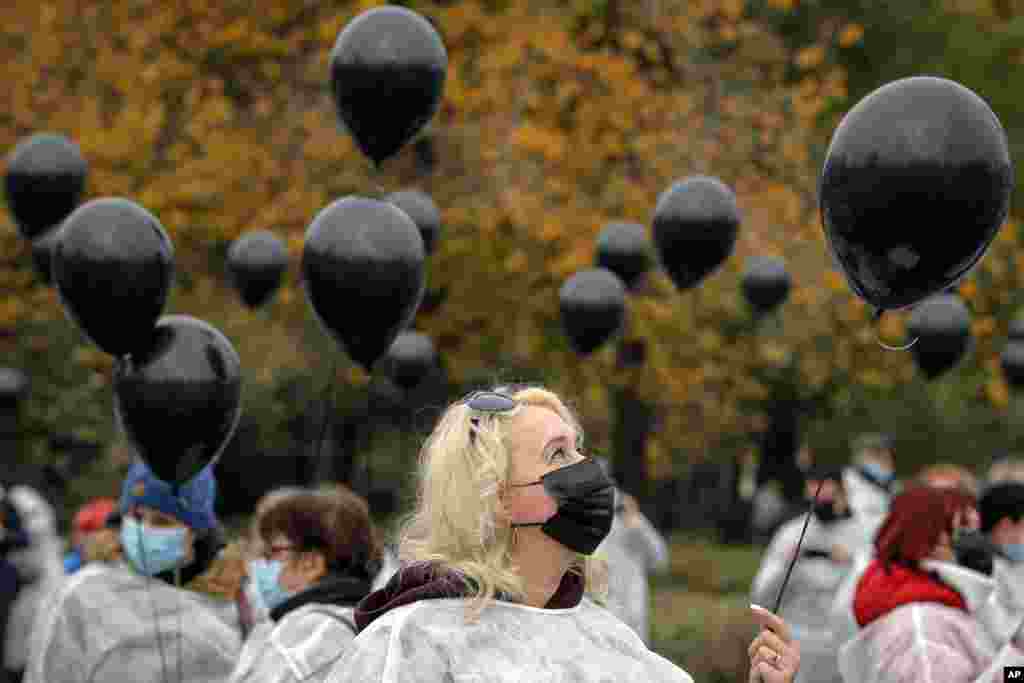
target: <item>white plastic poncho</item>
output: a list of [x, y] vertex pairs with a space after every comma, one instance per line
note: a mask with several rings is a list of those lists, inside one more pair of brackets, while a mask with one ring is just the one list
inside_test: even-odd
[[853, 467], [848, 467], [843, 470], [843, 482], [849, 504], [855, 518], [860, 520], [864, 527], [864, 533], [873, 540], [875, 535], [887, 516], [891, 499], [891, 495], [869, 481]]
[[398, 569], [400, 565], [397, 555], [394, 549], [389, 546], [384, 549], [381, 568], [374, 579], [372, 585], [372, 590], [376, 591], [382, 588], [387, 584]]
[[184, 683], [222, 683], [234, 669], [241, 647], [240, 627], [234, 603], [215, 599], [195, 592], [176, 588], [159, 580], [143, 577], [124, 567], [91, 564], [66, 579], [54, 604], [38, 623], [38, 631], [34, 636], [24, 683], [107, 683], [126, 681], [134, 683], [162, 683], [166, 680]]
[[319, 604], [307, 604], [285, 615], [273, 628], [267, 629], [262, 625], [251, 633], [245, 644], [238, 664], [229, 683], [319, 683], [325, 680], [331, 666], [345, 651], [356, 635], [353, 613], [353, 608]]
[[648, 573], [652, 571], [663, 571], [667, 569], [669, 561], [668, 547], [663, 537], [643, 515], [639, 517], [639, 526], [628, 528], [620, 515], [616, 515], [610, 533], [596, 551], [598, 555], [603, 555], [608, 562], [609, 578], [608, 609], [634, 630], [645, 643], [649, 643], [649, 625], [648, 612], [649, 596]]
[[[851, 569], [852, 564], [839, 564], [825, 558], [801, 557], [795, 565], [780, 612], [790, 625], [801, 646], [801, 666], [796, 679], [797, 683], [831, 683], [840, 681], [835, 652], [836, 644], [830, 621], [830, 612], [838, 589]], [[766, 552], [752, 586], [752, 602], [771, 608], [775, 601], [803, 529], [805, 518], [802, 514], [783, 525], [776, 533]], [[834, 544], [842, 545], [852, 554], [864, 551], [867, 545], [862, 526], [856, 518], [841, 520], [825, 526], [812, 516], [808, 525], [802, 548], [829, 551]]]
[[954, 588], [962, 595], [967, 606], [967, 612], [936, 603], [913, 603], [899, 607], [870, 624], [839, 649], [839, 666], [844, 683], [1003, 683], [1003, 666], [1024, 666], [1024, 651], [1013, 641], [995, 638], [984, 626], [979, 614], [993, 607], [998, 582], [1017, 578], [1004, 575], [993, 579], [964, 568], [944, 562], [927, 561], [922, 564], [924, 568], [938, 573], [943, 581]]
[[28, 548], [11, 553], [9, 558], [23, 577], [31, 577], [32, 582], [21, 588], [10, 610], [4, 648], [6, 669], [17, 671], [26, 668], [29, 639], [37, 614], [41, 611], [44, 598], [56, 591], [64, 578], [63, 560], [63, 542], [57, 532], [55, 514], [52, 506], [35, 490], [26, 486], [19, 485], [11, 488], [6, 494], [19, 513], [30, 543]]
[[543, 609], [499, 601], [484, 609], [477, 624], [465, 622], [470, 599], [449, 598], [425, 600], [398, 607], [377, 618], [353, 641], [345, 655], [331, 668], [327, 683], [437, 683], [442, 680], [463, 683], [618, 683], [638, 680], [647, 683], [692, 683], [692, 677], [675, 665], [647, 648], [636, 633], [611, 613], [586, 598], [570, 609]]

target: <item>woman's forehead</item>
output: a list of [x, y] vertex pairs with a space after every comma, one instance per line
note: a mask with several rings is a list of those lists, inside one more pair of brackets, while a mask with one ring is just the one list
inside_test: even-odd
[[511, 435], [514, 442], [521, 448], [529, 450], [537, 450], [543, 448], [554, 439], [564, 439], [571, 444], [575, 442], [577, 435], [573, 427], [554, 411], [546, 407], [538, 406], [525, 406], [512, 420], [513, 429]]

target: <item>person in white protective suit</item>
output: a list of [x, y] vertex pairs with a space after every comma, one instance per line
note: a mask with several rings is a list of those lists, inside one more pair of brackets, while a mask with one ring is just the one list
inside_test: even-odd
[[887, 436], [882, 434], [862, 434], [851, 443], [852, 464], [843, 470], [844, 486], [851, 511], [865, 526], [865, 535], [872, 538], [887, 514], [890, 499], [895, 489], [894, 460], [892, 440]]
[[126, 563], [91, 563], [65, 580], [49, 608], [37, 620], [25, 676], [26, 683], [108, 683], [128, 681], [135, 683], [219, 683], [226, 680], [234, 667], [241, 648], [241, 633], [234, 597], [243, 574], [241, 559], [231, 560], [223, 548], [214, 508], [217, 485], [210, 467], [177, 488], [156, 478], [142, 461], [134, 462], [123, 484], [120, 508], [122, 515], [120, 530], [121, 551]]
[[29, 638], [36, 615], [41, 608], [45, 597], [57, 589], [64, 577], [64, 571], [62, 558], [63, 542], [57, 531], [56, 516], [53, 507], [33, 488], [23, 485], [15, 485], [8, 490], [7, 495], [11, 503], [17, 508], [30, 542], [28, 547], [10, 554], [9, 559], [16, 568], [24, 583], [13, 603], [9, 617], [4, 649], [5, 665], [11, 678], [19, 679], [26, 666]]
[[1006, 589], [996, 589], [1001, 584], [1011, 587], [1021, 578], [1000, 570], [994, 579], [956, 565], [954, 545], [958, 534], [977, 529], [979, 522], [972, 495], [960, 489], [917, 486], [898, 495], [875, 541], [876, 555], [856, 586], [853, 604], [858, 631], [853, 638], [839, 649], [839, 667], [844, 683], [993, 683], [1003, 680], [1002, 667], [1024, 665], [1024, 651], [1008, 627], [1001, 635], [989, 626], [994, 622], [984, 613], [995, 611], [1005, 614], [1016, 608], [1012, 605], [995, 605], [1010, 595]]
[[[841, 468], [816, 465], [808, 469], [805, 492], [806, 499], [810, 502], [821, 484], [817, 503], [813, 508], [801, 550], [801, 555], [793, 570], [780, 612], [786, 616], [802, 648], [802, 666], [796, 680], [809, 683], [834, 683], [840, 681], [835, 652], [836, 645], [829, 618], [830, 610], [838, 588], [853, 565], [853, 558], [871, 543], [865, 535], [863, 526], [850, 512], [844, 489]], [[765, 554], [752, 586], [752, 600], [759, 604], [774, 604], [797, 546], [805, 521], [805, 515], [800, 515], [783, 525], [776, 533]]]
[[[578, 453], [582, 433], [575, 418], [555, 394], [535, 386], [508, 393], [476, 392], [448, 407], [421, 451], [418, 503], [400, 538], [401, 568], [384, 589], [370, 594], [354, 612], [359, 634], [324, 679], [331, 683], [407, 683], [452, 680], [479, 683], [577, 683], [630, 681], [692, 683], [688, 673], [647, 648], [635, 632], [593, 599], [600, 594], [596, 560], [591, 556], [612, 527], [613, 485], [597, 462]], [[799, 645], [792, 640], [786, 623], [764, 610], [754, 610], [754, 618], [765, 627], [751, 645], [752, 682], [789, 683], [799, 666]]]
[[[606, 561], [608, 566], [608, 609], [634, 630], [646, 644], [650, 643], [648, 574], [653, 571], [665, 572], [669, 565], [669, 549], [663, 537], [640, 511], [636, 499], [615, 487], [615, 514], [611, 531], [598, 548], [595, 554]], [[610, 465], [605, 458], [596, 458], [610, 478]]]
[[230, 679], [231, 683], [282, 683], [323, 681], [332, 663], [339, 658], [356, 634], [353, 612], [355, 605], [371, 591], [371, 580], [380, 566], [380, 543], [365, 500], [340, 484], [324, 490], [300, 490], [267, 497], [259, 504], [253, 521], [249, 573], [261, 603], [269, 609], [270, 628], [256, 628], [248, 637], [238, 664]]

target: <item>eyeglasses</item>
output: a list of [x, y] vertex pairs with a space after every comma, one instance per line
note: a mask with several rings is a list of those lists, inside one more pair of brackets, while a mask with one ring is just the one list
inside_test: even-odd
[[[466, 405], [471, 410], [491, 415], [511, 413], [517, 409], [520, 404], [512, 398], [504, 394], [492, 391], [473, 391], [459, 402]], [[476, 435], [475, 429], [470, 429], [470, 444], [474, 443]], [[479, 425], [479, 417], [471, 417], [471, 423], [474, 428]]]

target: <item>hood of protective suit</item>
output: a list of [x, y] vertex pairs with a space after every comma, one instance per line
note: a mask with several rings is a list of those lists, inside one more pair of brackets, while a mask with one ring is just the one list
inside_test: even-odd
[[307, 604], [313, 604], [341, 606], [353, 606], [365, 598], [371, 590], [371, 584], [367, 579], [331, 574], [307, 589], [293, 596], [271, 610], [268, 615], [275, 622], [279, 620], [285, 615]]
[[854, 599], [853, 609], [858, 625], [863, 628], [899, 607], [915, 603], [937, 603], [966, 612], [967, 605], [960, 593], [943, 582], [934, 574], [904, 565], [892, 563], [887, 566], [875, 559], [868, 567], [859, 581]]
[[[356, 627], [361, 631], [376, 619], [390, 611], [401, 606], [424, 600], [468, 597], [472, 592], [469, 581], [456, 572], [432, 563], [413, 563], [398, 570], [384, 588], [369, 594], [355, 609]], [[566, 572], [556, 592], [544, 607], [550, 609], [567, 609], [579, 605], [584, 593], [584, 578], [573, 572]], [[498, 594], [497, 599], [506, 599]]]

